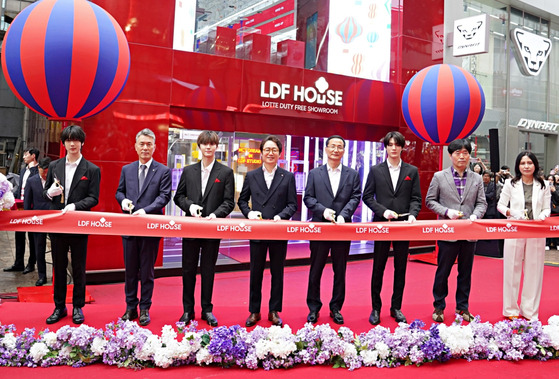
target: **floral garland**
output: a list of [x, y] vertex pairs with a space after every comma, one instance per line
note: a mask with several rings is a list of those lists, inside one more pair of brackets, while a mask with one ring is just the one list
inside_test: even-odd
[[15, 201], [14, 196], [12, 192], [13, 186], [8, 180], [6, 176], [0, 173], [0, 211], [4, 210], [8, 210], [14, 205]]
[[159, 336], [133, 322], [120, 320], [106, 325], [105, 330], [93, 328], [84, 324], [78, 327], [64, 326], [54, 333], [46, 329], [35, 336], [35, 328], [28, 328], [16, 336], [14, 325], [0, 325], [0, 366], [46, 367], [59, 365], [82, 366], [97, 363], [137, 369], [148, 367], [162, 367], [189, 365], [218, 365], [224, 367], [234, 366], [255, 369], [261, 367], [266, 370], [291, 367], [301, 364], [346, 367], [352, 370], [365, 366], [392, 367], [436, 361], [443, 362], [452, 358], [472, 360], [489, 359], [506, 360], [537, 359], [543, 361], [559, 357], [559, 316], [552, 316], [544, 327], [539, 321], [516, 320], [499, 322], [494, 325], [480, 321], [479, 316], [466, 325], [458, 314], [455, 322], [449, 326], [435, 323], [428, 330], [422, 321], [416, 320], [410, 324], [400, 323], [393, 333], [387, 328], [379, 326], [357, 336], [348, 327], [340, 327], [337, 333], [327, 324], [314, 326], [308, 323], [294, 334], [288, 325], [265, 328], [258, 326], [250, 332], [238, 325], [218, 327], [210, 330], [198, 330], [196, 321], [187, 326], [179, 322], [176, 329], [168, 325], [164, 326]]

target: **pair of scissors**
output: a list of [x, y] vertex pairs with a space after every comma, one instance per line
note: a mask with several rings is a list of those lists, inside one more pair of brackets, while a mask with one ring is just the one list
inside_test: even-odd
[[64, 204], [64, 189], [61, 184], [59, 179], [58, 179], [56, 174], [54, 172], [54, 177], [56, 185], [62, 189], [61, 198], [60, 202], [63, 204]]

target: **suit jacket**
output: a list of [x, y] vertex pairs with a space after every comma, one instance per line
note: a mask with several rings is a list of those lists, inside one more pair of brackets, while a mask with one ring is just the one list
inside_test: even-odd
[[484, 187], [487, 205], [487, 210], [484, 217], [487, 218], [495, 218], [497, 217], [496, 208], [497, 201], [496, 200], [496, 193], [495, 184], [493, 181], [489, 183], [488, 184], [486, 189], [484, 185]]
[[337, 216], [342, 215], [346, 222], [351, 222], [351, 218], [359, 204], [361, 197], [361, 183], [358, 172], [351, 168], [342, 165], [339, 187], [337, 193], [333, 195], [331, 184], [329, 178], [326, 163], [322, 166], [312, 169], [309, 173], [305, 191], [304, 200], [305, 205], [313, 212], [312, 221], [323, 222], [328, 221], [323, 217], [324, 209], [329, 208], [335, 211]]
[[153, 160], [146, 175], [143, 187], [141, 191], [139, 189], [139, 160], [124, 166], [121, 171], [121, 175], [115, 197], [120, 206], [124, 199], [128, 199], [132, 201], [134, 205], [134, 211], [144, 209], [147, 214], [163, 214], [163, 209], [169, 201], [171, 197], [171, 180], [170, 169], [166, 166]]
[[386, 161], [372, 167], [369, 173], [363, 194], [363, 201], [374, 213], [373, 221], [387, 221], [384, 217], [384, 212], [388, 209], [400, 214], [405, 213], [409, 213], [417, 218], [419, 212], [421, 208], [422, 200], [418, 170], [415, 166], [402, 162], [397, 182], [396, 189], [394, 189], [387, 162]]
[[[263, 219], [272, 219], [277, 215], [286, 220], [290, 219], [297, 210], [297, 198], [294, 174], [279, 167], [278, 166], [269, 189], [266, 184], [262, 167], [260, 167], [247, 173], [243, 185], [238, 201], [239, 208], [246, 218], [250, 211], [261, 211]], [[249, 199], [252, 207], [249, 207]]]
[[24, 194], [24, 210], [50, 210], [50, 202], [43, 197], [43, 193], [44, 189], [42, 183], [40, 175], [36, 174], [37, 175], [30, 176], [27, 181]]
[[450, 166], [449, 168], [436, 172], [430, 184], [425, 200], [427, 208], [444, 218], [448, 209], [455, 209], [464, 213], [464, 218], [469, 218], [472, 214], [481, 219], [486, 212], [487, 204], [481, 176], [467, 168], [467, 177], [462, 198], [459, 197]]
[[213, 213], [219, 218], [223, 218], [230, 214], [234, 208], [234, 181], [233, 170], [217, 161], [216, 160], [210, 174], [204, 195], [202, 194], [201, 187], [201, 162], [184, 167], [174, 198], [174, 202], [186, 213], [186, 216], [191, 216], [189, 208], [193, 203], [203, 207], [202, 214], [203, 217]]
[[[17, 199], [21, 199], [21, 190], [23, 187], [23, 181], [26, 168], [24, 168], [24, 169], [20, 171], [19, 180], [19, 186], [17, 191], [18, 192], [13, 195]], [[30, 174], [28, 178], [28, 179], [37, 174], [38, 174], [38, 165], [35, 166], [30, 168]]]
[[[521, 180], [513, 185], [511, 179], [507, 179], [501, 192], [501, 196], [497, 208], [505, 216], [508, 209], [521, 210], [525, 209], [525, 200], [523, 186]], [[542, 188], [540, 184], [535, 179], [533, 183], [532, 200], [532, 205], [533, 217], [536, 221], [543, 212], [546, 216], [550, 215], [551, 198], [550, 189], [547, 185]]]
[[51, 199], [47, 196], [47, 192], [54, 181], [55, 175], [63, 186], [65, 182], [65, 172], [66, 158], [61, 158], [50, 163], [43, 193], [43, 196], [51, 202], [50, 210], [62, 210], [66, 204], [75, 204], [76, 211], [88, 211], [93, 207], [98, 204], [100, 180], [100, 168], [82, 157], [73, 177], [71, 185], [65, 203], [61, 203], [61, 195], [55, 197]]

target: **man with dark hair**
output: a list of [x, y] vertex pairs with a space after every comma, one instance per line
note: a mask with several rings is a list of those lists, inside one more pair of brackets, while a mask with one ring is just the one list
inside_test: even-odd
[[[76, 125], [72, 125], [65, 128], [61, 134], [61, 140], [66, 150], [66, 156], [51, 163], [49, 167], [43, 195], [51, 201], [51, 210], [60, 210], [64, 213], [74, 211], [88, 211], [98, 204], [100, 181], [100, 168], [83, 158], [81, 151], [84, 144], [86, 135], [82, 128]], [[47, 324], [54, 324], [67, 315], [67, 310], [65, 304], [67, 290], [66, 279], [66, 272], [68, 264], [68, 251], [71, 255], [72, 273], [74, 285], [72, 302], [73, 306], [72, 321], [77, 324], [83, 323], [84, 317], [82, 309], [85, 304], [85, 294], [86, 282], [85, 277], [88, 234], [73, 234], [51, 233], [51, 240], [54, 275], [54, 297], [55, 311], [46, 319]]]
[[[29, 240], [29, 249], [30, 253], [27, 265], [24, 268], [24, 258], [26, 246], [26, 232], [20, 231], [15, 233], [15, 247], [16, 247], [14, 264], [10, 267], [4, 269], [3, 271], [8, 272], [23, 271], [23, 275], [29, 273], [35, 270], [36, 255], [35, 248], [32, 237], [32, 233], [28, 232]], [[30, 148], [24, 151], [23, 158], [25, 165], [25, 170], [20, 171], [19, 182], [19, 190], [14, 193], [14, 197], [17, 199], [25, 200], [25, 188], [28, 179], [38, 173], [38, 162], [40, 151], [34, 148]]]
[[[483, 217], [487, 207], [483, 185], [481, 176], [475, 174], [469, 168], [471, 145], [467, 140], [459, 139], [449, 143], [448, 151], [452, 164], [449, 168], [435, 173], [428, 190], [425, 202], [427, 207], [441, 218], [455, 220], [463, 218], [474, 221]], [[455, 313], [461, 315], [465, 321], [469, 322], [474, 319], [469, 310], [469, 296], [471, 284], [471, 275], [476, 244], [476, 240], [438, 240], [437, 268], [433, 288], [434, 303], [433, 320], [437, 322], [444, 322], [445, 299], [448, 294], [448, 278], [455, 261], [458, 260], [458, 269]]]
[[[184, 168], [173, 200], [188, 216], [208, 219], [223, 218], [230, 214], [234, 207], [234, 177], [232, 169], [216, 161], [215, 155], [219, 142], [219, 137], [215, 131], [202, 131], [197, 140], [197, 144], [202, 156], [202, 161]], [[219, 249], [220, 239], [183, 238], [182, 248], [183, 302], [184, 312], [179, 321], [188, 323], [195, 318], [194, 307], [194, 296], [196, 281], [196, 273], [199, 259], [200, 259], [202, 320], [206, 320], [210, 326], [217, 326], [218, 322], [213, 313], [212, 299], [215, 270]]]
[[[401, 154], [405, 144], [405, 138], [401, 133], [394, 131], [388, 133], [383, 141], [387, 154], [386, 160], [382, 163], [371, 167], [363, 194], [363, 201], [374, 213], [373, 221], [407, 220], [414, 223], [421, 208], [422, 200], [418, 170], [416, 167], [402, 161]], [[403, 295], [409, 247], [409, 241], [374, 241], [374, 257], [371, 284], [372, 310], [368, 321], [373, 325], [380, 324], [381, 292], [384, 272], [388, 257], [391, 243], [394, 251], [394, 276], [393, 293], [391, 301], [390, 315], [398, 322], [408, 322], [401, 310]]]
[[[263, 166], [247, 173], [238, 201], [241, 212], [249, 219], [262, 219], [278, 221], [290, 219], [297, 209], [297, 196], [294, 175], [278, 166], [278, 161], [282, 151], [282, 142], [275, 136], [267, 136], [260, 145]], [[284, 323], [278, 313], [282, 311], [284, 265], [287, 251], [287, 241], [267, 240], [250, 240], [250, 293], [249, 310], [250, 314], [245, 323], [247, 327], [253, 326], [261, 319], [260, 310], [261, 305], [263, 273], [265, 268], [267, 251], [269, 251], [270, 260], [271, 284], [268, 319], [272, 324], [280, 326]]]
[[[25, 187], [24, 206], [24, 210], [46, 210], [50, 209], [50, 202], [43, 197], [44, 187], [46, 180], [49, 165], [51, 160], [48, 156], [39, 161], [38, 166], [38, 175], [34, 175], [29, 178]], [[38, 232], [29, 233], [30, 237], [30, 242], [34, 247], [37, 263], [38, 279], [35, 284], [37, 286], [42, 286], [47, 282], [45, 252], [46, 254], [46, 233]]]
[[[310, 170], [306, 186], [304, 198], [305, 205], [312, 211], [312, 222], [326, 222], [343, 223], [352, 221], [352, 217], [361, 200], [361, 182], [358, 172], [341, 164], [345, 148], [345, 141], [341, 136], [335, 135], [329, 137], [326, 141], [327, 164]], [[307, 321], [313, 323], [317, 322], [322, 304], [320, 297], [320, 284], [322, 275], [329, 253], [331, 253], [334, 278], [332, 298], [329, 305], [330, 311], [330, 316], [336, 324], [343, 324], [344, 320], [341, 311], [345, 298], [345, 281], [347, 261], [349, 254], [351, 241], [310, 241], [311, 260], [308, 284], [307, 303], [309, 310]]]
[[[155, 134], [149, 129], [144, 129], [136, 134], [135, 149], [140, 159], [127, 165], [122, 168], [118, 187], [115, 196], [124, 213], [130, 213], [134, 215], [155, 214], [162, 215], [164, 206], [169, 202], [171, 195], [171, 176], [169, 168], [153, 159], [153, 154], [155, 150]], [[140, 309], [139, 321], [140, 325], [145, 326], [151, 322], [149, 311], [152, 304], [152, 296], [154, 285], [154, 266], [157, 258], [161, 237], [122, 236], [125, 268], [125, 288], [126, 310], [121, 320], [135, 320], [138, 316], [138, 304]], [[138, 300], [138, 280], [141, 284], [141, 296]]]

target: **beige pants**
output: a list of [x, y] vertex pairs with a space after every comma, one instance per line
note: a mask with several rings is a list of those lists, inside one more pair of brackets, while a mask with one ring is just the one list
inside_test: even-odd
[[[545, 238], [532, 238], [528, 239], [507, 239], [504, 244], [503, 309], [503, 315], [507, 317], [520, 315], [530, 320], [537, 320], [541, 296], [545, 255]], [[522, 271], [524, 271], [524, 278], [520, 306], [518, 304], [518, 300]]]

